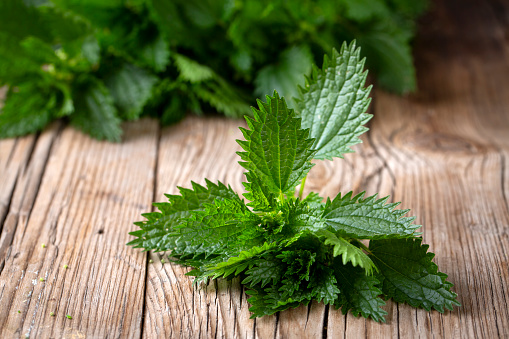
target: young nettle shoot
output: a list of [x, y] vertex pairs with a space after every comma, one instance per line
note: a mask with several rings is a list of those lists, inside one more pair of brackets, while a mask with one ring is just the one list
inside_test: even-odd
[[67, 263], [66, 265], [65, 263], [63, 266], [64, 269], [67, 269], [68, 267]]
[[250, 310], [255, 318], [271, 314], [315, 300], [378, 321], [385, 321], [384, 300], [389, 298], [428, 310], [433, 308], [441, 312], [459, 304], [444, 273], [439, 272], [417, 230], [420, 226], [413, 223], [415, 217], [405, 217], [408, 211], [395, 209], [400, 203], [388, 203], [389, 197], [380, 198], [350, 192], [325, 201], [316, 193], [303, 194], [306, 177], [313, 166], [312, 160], [331, 160], [352, 152], [351, 146], [361, 142], [358, 137], [368, 129], [363, 126], [372, 116], [366, 113], [370, 101], [369, 94], [371, 87], [365, 87], [366, 71], [353, 42], [325, 57], [322, 69], [314, 67], [311, 78], [307, 78], [294, 110], [287, 107], [286, 101], [276, 93], [259, 102], [253, 118], [247, 118], [248, 129], [241, 128], [244, 138], [238, 142], [242, 148], [240, 165], [246, 169], [245, 201], [229, 187], [220, 182], [216, 184], [206, 179], [206, 187], [192, 182], [192, 189], [180, 188], [180, 195], [167, 195], [169, 202], [153, 204], [161, 211], [143, 214], [147, 220], [135, 223], [140, 229], [130, 233], [137, 238], [127, 245], [154, 251], [170, 251], [176, 262], [194, 268], [188, 274], [196, 277], [195, 283], [205, 282], [209, 279], [239, 277], [249, 296]]
[[54, 312], [50, 312], [50, 316], [55, 316], [55, 313]]
[[72, 316], [67, 314], [66, 317], [68, 319], [72, 319]]

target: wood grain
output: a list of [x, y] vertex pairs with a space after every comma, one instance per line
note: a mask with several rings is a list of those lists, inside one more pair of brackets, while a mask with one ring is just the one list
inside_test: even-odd
[[[157, 125], [152, 120], [126, 126], [126, 140], [121, 144], [98, 142], [70, 128], [65, 129], [54, 142], [33, 207], [26, 218], [20, 218], [16, 232], [0, 275], [0, 303], [2, 307], [0, 314], [1, 338], [25, 336], [41, 338], [46, 337], [140, 337], [141, 331], [146, 262], [144, 254], [132, 250], [124, 245], [129, 240], [128, 231], [133, 230], [132, 221], [136, 215], [149, 208], [153, 195]], [[9, 213], [16, 213], [15, 204]]]
[[160, 129], [155, 121], [147, 120], [126, 125], [126, 138], [120, 145], [98, 142], [57, 123], [40, 135], [0, 141], [0, 337], [63, 337], [272, 338], [509, 338], [509, 201], [509, 5], [501, 0], [435, 2], [431, 11], [422, 21], [415, 49], [419, 92], [401, 97], [376, 89], [373, 94], [371, 130], [344, 160], [318, 162], [309, 175], [305, 192], [315, 191], [326, 197], [351, 190], [391, 196], [391, 201], [403, 201], [401, 208], [410, 208], [423, 228], [424, 242], [429, 244], [440, 270], [448, 274], [463, 306], [443, 314], [421, 310], [389, 301], [384, 308], [388, 313], [387, 323], [381, 324], [315, 303], [259, 319], [250, 319], [247, 299], [238, 279], [213, 281], [206, 286], [194, 287], [186, 268], [170, 263], [166, 254], [148, 254], [126, 247], [133, 221], [141, 219], [140, 214], [151, 210], [150, 201], [165, 201], [164, 193], [177, 193], [177, 186], [190, 187], [191, 180], [203, 184], [205, 178], [223, 181], [242, 193], [243, 169], [237, 164], [241, 121], [214, 117], [190, 117], [176, 126]]

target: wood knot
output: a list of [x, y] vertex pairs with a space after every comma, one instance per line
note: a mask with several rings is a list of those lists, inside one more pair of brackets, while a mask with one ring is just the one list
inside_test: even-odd
[[407, 138], [407, 145], [413, 147], [430, 151], [448, 153], [470, 154], [468, 155], [485, 153], [485, 147], [480, 144], [462, 137], [440, 133], [417, 133]]

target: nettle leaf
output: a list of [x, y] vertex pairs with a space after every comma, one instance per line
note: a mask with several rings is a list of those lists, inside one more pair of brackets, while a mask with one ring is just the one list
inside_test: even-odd
[[182, 55], [178, 54], [174, 54], [173, 57], [175, 61], [175, 64], [180, 72], [179, 76], [183, 79], [191, 82], [192, 83], [197, 83], [212, 79], [216, 77], [215, 73], [212, 69]]
[[315, 298], [318, 302], [322, 302], [327, 305], [328, 304], [334, 304], [339, 298], [342, 292], [338, 286], [339, 286], [333, 270], [326, 266], [320, 265], [314, 272], [309, 286], [312, 290]]
[[83, 39], [83, 42], [81, 48], [81, 52], [83, 56], [89, 63], [94, 65], [98, 63], [100, 59], [100, 46], [95, 36], [91, 35], [89, 35]]
[[213, 203], [204, 203], [204, 210], [198, 210], [192, 211], [190, 217], [182, 220], [182, 223], [176, 225], [169, 230], [168, 235], [175, 238], [175, 247], [172, 251], [172, 255], [177, 257], [184, 256], [195, 258], [203, 254], [206, 258], [211, 255], [223, 255], [229, 253], [236, 253], [243, 248], [244, 243], [241, 238], [246, 228], [250, 228], [259, 223], [259, 218], [250, 211], [246, 206], [243, 201], [226, 199], [220, 200], [215, 199]]
[[71, 117], [71, 124], [75, 127], [92, 136], [98, 139], [105, 139], [111, 141], [120, 141], [122, 132], [121, 125], [121, 120], [118, 116], [113, 100], [106, 86], [97, 79], [74, 92], [75, 102], [75, 110]]
[[283, 96], [290, 98], [298, 95], [298, 86], [304, 84], [302, 75], [306, 75], [310, 74], [313, 57], [308, 47], [304, 45], [299, 46], [293, 46], [283, 51], [280, 55], [277, 63], [265, 66], [258, 73], [254, 82], [256, 87], [254, 92], [257, 97], [262, 97], [266, 94], [275, 90]]
[[401, 203], [394, 203], [386, 204], [388, 197], [377, 199], [377, 194], [364, 199], [363, 200], [364, 192], [352, 197], [352, 192], [350, 192], [341, 197], [341, 193], [332, 201], [328, 200], [325, 208], [324, 215], [327, 224], [340, 234], [347, 237], [362, 239], [371, 239], [394, 238], [411, 237], [415, 235], [415, 231], [421, 225], [412, 224], [416, 217], [402, 217], [410, 210], [397, 210], [394, 208]]
[[108, 88], [114, 100], [115, 104], [119, 109], [123, 116], [129, 120], [138, 119], [144, 106], [152, 94], [152, 89], [158, 78], [149, 72], [130, 64], [125, 64], [118, 71], [108, 77], [105, 81]]
[[363, 46], [363, 53], [371, 62], [370, 66], [376, 75], [379, 83], [384, 87], [397, 93], [406, 93], [415, 91], [416, 87], [416, 81], [415, 70], [413, 65], [412, 54], [408, 32], [388, 23], [384, 19], [376, 24], [371, 25], [369, 31], [358, 35], [359, 44]]
[[316, 150], [315, 159], [326, 159], [330, 160], [334, 157], [342, 158], [343, 154], [353, 152], [350, 147], [361, 142], [358, 137], [369, 129], [364, 126], [371, 119], [372, 115], [366, 113], [370, 101], [369, 94], [371, 86], [364, 88], [368, 71], [364, 71], [364, 60], [360, 60], [360, 49], [355, 47], [355, 41], [348, 46], [344, 42], [339, 53], [333, 49], [331, 57], [325, 56], [322, 69], [314, 67], [310, 78], [306, 78], [306, 84], [301, 90], [301, 95], [296, 99], [298, 111], [302, 120], [302, 127], [310, 130], [310, 137], [315, 139], [312, 148]]
[[57, 56], [51, 45], [37, 38], [33, 37], [28, 37], [22, 40], [20, 44], [24, 50], [27, 57], [31, 59], [36, 63], [41, 64], [59, 64], [61, 61]]
[[324, 202], [324, 198], [319, 195], [319, 194], [314, 192], [310, 192], [303, 200], [303, 202], [307, 204], [310, 208], [316, 209], [318, 210], [325, 206]]
[[[266, 266], [264, 269], [253, 269], [253, 266], [257, 267], [257, 263], [267, 263], [267, 260], [260, 260], [260, 257], [269, 253], [279, 246], [278, 244], [265, 242], [262, 246], [253, 246], [246, 250], [241, 251], [235, 256], [231, 256], [227, 260], [212, 266], [207, 269], [210, 276], [214, 279], [218, 277], [228, 277], [232, 275], [236, 276], [247, 269], [247, 278], [242, 282], [245, 283], [251, 281], [255, 284], [263, 280], [270, 268]], [[265, 274], [251, 278], [250, 277], [254, 271], [260, 273], [265, 270]]]
[[46, 86], [39, 86], [35, 83], [26, 83], [8, 92], [7, 100], [3, 108], [0, 109], [0, 137], [4, 138], [21, 136], [27, 133], [33, 133], [41, 130], [51, 121], [52, 115], [52, 111], [57, 105], [57, 99], [55, 90], [49, 92]]
[[196, 183], [192, 182], [192, 189], [183, 188], [179, 187], [180, 195], [165, 195], [170, 202], [156, 203], [152, 204], [161, 211], [142, 214], [147, 220], [134, 223], [141, 229], [130, 233], [137, 238], [128, 243], [136, 248], [143, 248], [146, 250], [163, 251], [172, 250], [175, 245], [175, 237], [170, 236], [170, 232], [176, 226], [181, 224], [185, 219], [190, 217], [192, 212], [205, 209], [205, 204], [210, 204], [217, 200], [224, 200], [226, 199], [243, 203], [237, 194], [232, 189], [219, 182], [215, 184], [206, 179], [206, 187], [200, 185]]
[[243, 194], [247, 200], [252, 201], [247, 205], [251, 207], [256, 211], [271, 211], [277, 204], [277, 197], [275, 193], [261, 180], [252, 172], [245, 173], [247, 181], [243, 183], [244, 186], [247, 192]]
[[161, 72], [165, 70], [170, 58], [170, 50], [168, 44], [162, 35], [159, 35], [156, 39], [142, 47], [140, 55], [141, 59], [149, 66], [153, 68], [157, 72]]
[[224, 113], [227, 117], [238, 118], [248, 115], [251, 115], [251, 111], [247, 102], [246, 96], [238, 89], [222, 78], [216, 75], [212, 80], [201, 83], [194, 88], [196, 96], [204, 102], [215, 108], [219, 112]]
[[[259, 110], [254, 109], [254, 118], [246, 118], [249, 129], [241, 128], [246, 140], [237, 140], [245, 152], [238, 152], [242, 160], [239, 164], [249, 171], [249, 178], [257, 180], [251, 182], [250, 190], [254, 184], [266, 187], [266, 191], [279, 195], [294, 191], [299, 182], [305, 177], [313, 165], [311, 160], [315, 152], [311, 148], [313, 140], [308, 138], [308, 131], [301, 129], [300, 119], [296, 118], [293, 110], [288, 108], [284, 99], [275, 92], [273, 97], [267, 96], [267, 104], [258, 100]], [[250, 199], [253, 195], [247, 194], [246, 198]], [[266, 197], [269, 202], [270, 197]]]
[[343, 296], [342, 300], [336, 303], [337, 308], [341, 307], [344, 315], [351, 309], [352, 314], [356, 316], [360, 314], [366, 318], [370, 317], [376, 321], [385, 322], [385, 316], [388, 313], [380, 307], [386, 304], [379, 296], [383, 294], [378, 286], [380, 282], [375, 276], [366, 276], [361, 268], [345, 265], [341, 262], [335, 261], [334, 266], [334, 271]]
[[252, 267], [246, 270], [246, 278], [241, 283], [254, 288], [257, 284], [263, 288], [270, 283], [276, 284], [279, 278], [282, 274], [283, 268], [278, 260], [271, 260], [267, 258], [262, 258], [253, 262]]
[[12, 36], [20, 40], [29, 36], [34, 36], [48, 42], [51, 38], [51, 33], [44, 23], [42, 16], [35, 6], [28, 6], [23, 0], [2, 0], [0, 3], [0, 32], [7, 32]]
[[333, 233], [329, 231], [325, 230], [321, 230], [315, 233], [317, 235], [324, 238], [324, 244], [333, 246], [333, 257], [341, 256], [343, 265], [346, 265], [349, 261], [354, 267], [359, 266], [364, 269], [366, 275], [371, 275], [375, 270], [376, 272], [376, 267], [372, 261], [367, 254], [360, 249], [341, 237], [337, 236]]
[[[174, 54], [175, 64], [180, 73], [178, 79], [190, 82], [192, 85], [191, 87], [196, 97], [213, 107], [219, 112], [223, 113], [227, 116], [237, 118], [241, 117], [245, 115], [250, 115], [250, 110], [245, 95], [231, 84], [216, 73], [210, 68], [180, 54]], [[198, 109], [194, 108], [195, 112], [201, 113], [201, 108]]]
[[456, 299], [456, 293], [450, 291], [452, 284], [446, 280], [447, 275], [438, 271], [438, 266], [432, 262], [435, 253], [427, 252], [429, 245], [421, 245], [422, 239], [416, 238], [412, 239], [390, 239], [371, 241], [369, 246], [371, 257], [379, 269], [378, 277], [382, 282], [382, 291], [388, 297], [398, 302], [406, 302], [414, 307], [421, 307], [429, 311], [432, 307], [443, 314], [444, 308], [452, 310], [454, 305], [462, 306]]
[[41, 64], [27, 56], [25, 49], [21, 45], [19, 40], [9, 35], [8, 33], [0, 31], [0, 58], [3, 62], [0, 62], [0, 84], [8, 83], [10, 82], [17, 83], [20, 79], [24, 79], [28, 74], [32, 76], [41, 72]]
[[312, 205], [310, 206], [307, 202], [303, 201], [301, 203], [298, 199], [293, 201], [291, 200], [286, 203], [281, 205], [281, 211], [284, 215], [283, 222], [286, 227], [291, 229], [294, 234], [306, 232], [316, 232], [325, 229], [327, 226], [323, 217], [323, 212], [319, 207], [317, 208]]

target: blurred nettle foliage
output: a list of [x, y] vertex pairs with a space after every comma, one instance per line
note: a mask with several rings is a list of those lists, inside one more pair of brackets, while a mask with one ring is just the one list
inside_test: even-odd
[[415, 77], [409, 43], [414, 35], [415, 20], [426, 8], [427, 0], [321, 0], [315, 1], [251, 0], [0, 0], [0, 85], [9, 85], [9, 90], [0, 117], [0, 137], [12, 137], [39, 131], [54, 119], [65, 118], [73, 125], [96, 138], [117, 141], [121, 138], [121, 120], [136, 120], [142, 115], [158, 116], [164, 125], [176, 122], [188, 111], [198, 112], [215, 110], [233, 118], [251, 113], [249, 107], [255, 97], [276, 90], [287, 97], [296, 96], [301, 74], [309, 74], [311, 62], [321, 63], [321, 56], [345, 40], [357, 39], [380, 85], [400, 94], [415, 89]]

